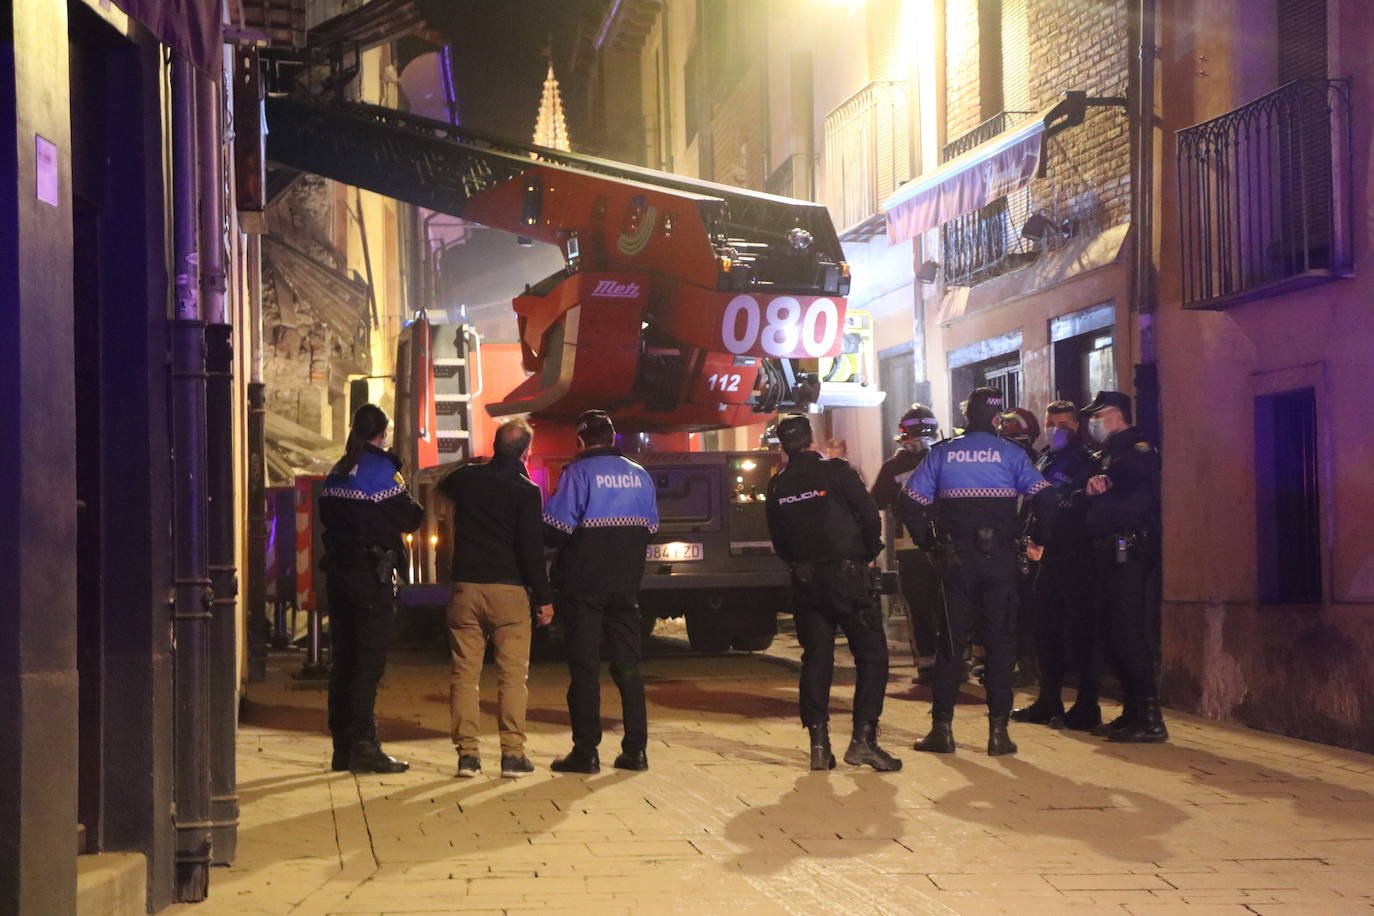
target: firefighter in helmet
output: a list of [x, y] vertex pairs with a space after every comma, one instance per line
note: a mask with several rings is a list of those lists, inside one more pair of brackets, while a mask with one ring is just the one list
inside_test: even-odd
[[[919, 683], [929, 683], [936, 653], [937, 613], [939, 578], [928, 557], [903, 531], [899, 518], [891, 528], [894, 534], [888, 546], [896, 558], [902, 594], [908, 609], [911, 643]], [[902, 415], [894, 440], [899, 448], [881, 466], [870, 494], [880, 510], [896, 513], [903, 483], [925, 459], [931, 446], [940, 439], [939, 421], [929, 407], [916, 402]]]

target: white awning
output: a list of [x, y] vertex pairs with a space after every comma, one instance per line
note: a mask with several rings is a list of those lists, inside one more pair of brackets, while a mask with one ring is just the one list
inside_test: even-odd
[[1056, 105], [1016, 127], [1003, 132], [944, 164], [934, 171], [905, 184], [881, 205], [886, 215], [888, 244], [898, 244], [982, 207], [1025, 186], [1039, 173], [1043, 156], [1047, 121], [1055, 111]]

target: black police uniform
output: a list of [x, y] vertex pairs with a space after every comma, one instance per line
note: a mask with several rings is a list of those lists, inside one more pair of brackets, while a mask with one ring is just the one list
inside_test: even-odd
[[384, 671], [395, 604], [394, 571], [403, 576], [408, 567], [403, 535], [420, 527], [424, 509], [410, 497], [400, 473], [401, 462], [395, 455], [369, 445], [355, 466], [346, 470], [337, 465], [327, 479], [319, 501], [319, 516], [324, 529], [326, 584], [329, 606], [329, 629], [332, 655], [328, 703], [329, 727], [334, 740], [334, 769], [390, 768], [377, 746], [373, 713], [378, 685]]
[[1160, 555], [1160, 458], [1156, 448], [1133, 426], [1112, 434], [1103, 445], [1102, 471], [1112, 484], [1103, 494], [1088, 496], [1083, 534], [1090, 541], [1095, 575], [1096, 604], [1108, 654], [1121, 686], [1125, 710], [1108, 735], [1116, 740], [1159, 741], [1168, 739], [1160, 712], [1154, 666], [1154, 646], [1149, 624], [1148, 588]]
[[826, 459], [812, 450], [791, 455], [786, 468], [769, 481], [766, 506], [770, 535], [777, 555], [792, 567], [795, 626], [804, 650], [800, 686], [801, 721], [807, 726], [827, 723], [834, 659], [834, 641], [837, 627], [845, 632], [857, 669], [853, 715], [855, 722], [877, 722], [882, 712], [889, 668], [887, 645], [877, 601], [869, 593], [865, 568], [882, 550], [881, 525], [877, 509], [857, 473], [842, 459]]
[[[1048, 447], [1038, 457], [1037, 468], [1053, 488], [1058, 504], [1052, 531], [1036, 517], [1031, 518], [1030, 537], [1044, 549], [1034, 583], [1035, 637], [1039, 671], [1039, 696], [1033, 705], [1012, 714], [1015, 720], [1088, 730], [1100, 723], [1096, 627], [1093, 605], [1091, 551], [1084, 532], [1085, 500], [1082, 493], [1089, 478], [1100, 471], [1094, 455], [1080, 442], [1072, 442], [1058, 452]], [[1077, 695], [1074, 707], [1066, 717], [1061, 697], [1066, 673], [1071, 670], [1078, 672]]]
[[[920, 549], [915, 543], [903, 538], [901, 546], [895, 549], [901, 591], [907, 605], [912, 631], [912, 641], [917, 660], [936, 655], [939, 593], [939, 574], [934, 568], [927, 552]], [[902, 485], [928, 455], [928, 450], [914, 451], [903, 447], [885, 461], [879, 471], [871, 494], [879, 510], [896, 510], [900, 499]]]
[[[939, 531], [942, 571], [948, 630], [936, 660], [932, 718], [948, 732], [961, 679], [962, 658], [973, 628], [977, 626], [985, 643], [987, 703], [994, 730], [1000, 728], [1002, 739], [1012, 703], [1011, 674], [1013, 661], [1018, 579], [1016, 540], [1023, 530], [1018, 515], [1018, 497], [1036, 497], [1035, 508], [1051, 524], [1056, 504], [1045, 481], [1020, 445], [1000, 437], [990, 428], [970, 428], [965, 434], [938, 444], [903, 487], [902, 515], [914, 538], [927, 542], [932, 508]], [[1008, 753], [1016, 749], [1007, 739], [1009, 750], [994, 750], [990, 739], [989, 752]], [[918, 750], [937, 749], [918, 744]]]

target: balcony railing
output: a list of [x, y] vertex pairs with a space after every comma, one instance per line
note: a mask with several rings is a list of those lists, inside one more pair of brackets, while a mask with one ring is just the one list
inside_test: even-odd
[[1240, 108], [1177, 133], [1184, 307], [1218, 308], [1348, 275], [1351, 267], [1351, 137], [1348, 80], [1298, 79]]
[[[1027, 187], [996, 200], [981, 209], [950, 221], [942, 227], [941, 236], [945, 281], [957, 285], [968, 285], [991, 278], [1021, 265], [1035, 255], [1034, 243], [1020, 237], [1020, 228], [1033, 211], [1031, 189]], [[957, 157], [1033, 116], [1034, 112], [1004, 111], [985, 121], [969, 132], [947, 143], [942, 150], [942, 163]]]
[[911, 177], [909, 130], [909, 102], [906, 83], [899, 81], [877, 81], [870, 84], [825, 116], [824, 165], [826, 203], [837, 226], [848, 231], [878, 214], [880, 202]]

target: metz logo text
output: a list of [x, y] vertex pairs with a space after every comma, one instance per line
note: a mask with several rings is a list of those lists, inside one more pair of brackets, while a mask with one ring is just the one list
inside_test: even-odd
[[602, 298], [639, 298], [641, 291], [640, 284], [632, 282], [621, 283], [614, 280], [599, 280], [592, 291], [591, 295]]

